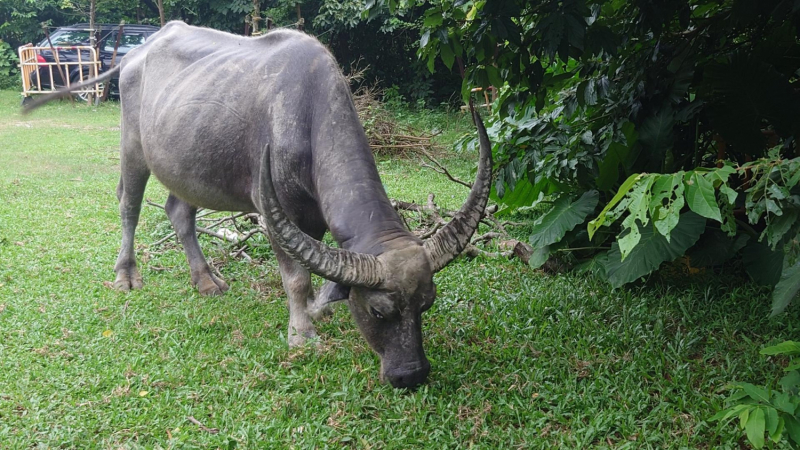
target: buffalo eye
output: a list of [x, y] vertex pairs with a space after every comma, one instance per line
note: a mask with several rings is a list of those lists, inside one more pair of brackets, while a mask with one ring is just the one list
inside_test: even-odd
[[370, 307], [370, 312], [375, 318], [380, 319], [384, 319], [384, 316], [374, 308], [372, 307]]
[[427, 295], [423, 297], [424, 301], [421, 307], [421, 312], [424, 312], [431, 308], [433, 304], [436, 297], [436, 286], [434, 285], [430, 293]]

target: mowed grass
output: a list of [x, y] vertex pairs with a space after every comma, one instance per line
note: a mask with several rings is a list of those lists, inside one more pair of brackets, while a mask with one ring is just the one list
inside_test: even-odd
[[[223, 297], [203, 298], [190, 286], [188, 269], [180, 246], [153, 244], [170, 231], [162, 210], [145, 205], [137, 237], [138, 258], [146, 286], [140, 291], [122, 294], [109, 288], [120, 238], [115, 188], [118, 178], [119, 106], [113, 103], [94, 108], [56, 102], [29, 116], [19, 116], [17, 93], [0, 91], [0, 448], [393, 448], [739, 448], [743, 441], [737, 428], [706, 421], [723, 404], [726, 383], [735, 380], [774, 384], [783, 364], [757, 355], [762, 346], [800, 336], [798, 307], [774, 319], [767, 319], [770, 303], [766, 290], [709, 276], [674, 287], [653, 282], [613, 291], [601, 281], [570, 275], [547, 276], [516, 261], [460, 258], [436, 276], [439, 298], [424, 318], [425, 347], [433, 367], [428, 383], [414, 391], [395, 390], [378, 382], [379, 361], [363, 340], [344, 306], [318, 325], [323, 345], [288, 351], [285, 335], [288, 315], [276, 263], [265, 249], [256, 264], [229, 257], [231, 249], [204, 237], [200, 244], [232, 288]], [[390, 196], [421, 202], [433, 191], [442, 206], [458, 208], [467, 191], [411, 160], [382, 158], [378, 161]], [[459, 177], [470, 179], [475, 154], [444, 158]], [[162, 203], [167, 192], [152, 178], [146, 196]]]

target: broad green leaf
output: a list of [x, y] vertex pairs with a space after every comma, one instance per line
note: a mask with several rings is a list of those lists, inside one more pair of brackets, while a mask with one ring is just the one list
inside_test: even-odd
[[673, 130], [675, 123], [673, 111], [667, 106], [656, 114], [644, 120], [639, 129], [639, 140], [648, 150], [651, 156], [651, 160], [659, 164], [652, 166], [650, 170], [663, 170], [661, 164], [668, 149], [672, 148], [673, 140]]
[[[651, 189], [656, 179], [657, 175], [646, 177], [636, 184], [629, 194], [630, 200], [628, 207], [631, 217], [639, 221], [643, 227], [649, 224], [648, 211], [651, 201]], [[633, 223], [629, 221], [625, 228], [632, 227]]]
[[466, 20], [468, 21], [472, 21], [475, 19], [477, 12], [477, 5], [473, 5], [472, 7], [467, 14]]
[[545, 246], [536, 248], [532, 254], [529, 260], [529, 264], [533, 269], [537, 269], [544, 265], [549, 258], [550, 254], [550, 245]]
[[675, 181], [675, 189], [674, 194], [675, 198], [671, 200], [666, 208], [661, 208], [659, 215], [659, 220], [654, 220], [654, 225], [658, 232], [662, 234], [669, 242], [671, 238], [671, 232], [678, 223], [680, 216], [680, 212], [684, 205], [684, 186], [682, 182], [683, 174], [681, 171], [673, 175]]
[[788, 414], [793, 414], [797, 406], [792, 402], [792, 398], [789, 393], [781, 392], [779, 393], [775, 393], [773, 403], [774, 407], [780, 411], [784, 412]]
[[700, 215], [707, 218], [722, 222], [720, 211], [716, 201], [715, 192], [714, 188], [711, 182], [702, 175], [693, 171], [685, 182], [685, 193], [687, 203], [691, 210]]
[[777, 425], [775, 430], [769, 434], [770, 439], [775, 443], [777, 443], [781, 440], [785, 426], [784, 418], [779, 416], [777, 421]]
[[698, 242], [687, 254], [693, 267], [711, 267], [721, 265], [728, 261], [742, 249], [750, 239], [750, 235], [741, 234], [733, 238], [729, 237], [722, 231], [708, 227]]
[[800, 444], [800, 418], [790, 415], [784, 415], [785, 425], [785, 429], [790, 438], [797, 444]]
[[762, 408], [756, 408], [749, 417], [745, 425], [746, 434], [751, 444], [757, 449], [759, 449], [763, 447], [765, 443], [765, 415]]
[[584, 193], [578, 200], [571, 202], [569, 197], [563, 195], [557, 199], [552, 209], [539, 219], [532, 229], [529, 241], [534, 248], [546, 246], [560, 241], [568, 231], [572, 230], [576, 226], [584, 222], [588, 215], [595, 211], [600, 194], [595, 189]]
[[798, 216], [800, 215], [798, 209], [794, 208], [788, 207], [781, 216], [768, 216], [768, 223], [766, 228], [763, 233], [767, 237], [767, 241], [771, 248], [776, 248], [789, 230], [795, 225], [797, 224]]
[[723, 421], [739, 415], [743, 410], [750, 408], [750, 405], [744, 404], [740, 404], [724, 409], [718, 412], [708, 420], [713, 421]]
[[739, 415], [740, 427], [740, 428], [744, 430], [749, 419], [750, 414], [752, 410], [752, 406], [748, 405], [748, 408], [742, 410]]
[[721, 231], [725, 232], [729, 237], [734, 237], [737, 233], [737, 224], [736, 219], [734, 213], [734, 204], [723, 203], [719, 206], [721, 206], [721, 212], [723, 217], [723, 221], [720, 227]]
[[752, 238], [749, 243], [743, 248], [743, 262], [746, 271], [753, 279], [757, 283], [768, 286], [774, 286], [780, 281], [784, 257], [782, 251], [773, 251], [766, 245], [758, 242]]
[[740, 385], [746, 394], [755, 400], [761, 402], [766, 403], [770, 402], [769, 395], [766, 389], [759, 387], [749, 383], [740, 383]]
[[639, 179], [645, 176], [645, 174], [633, 174], [621, 185], [617, 193], [594, 220], [590, 221], [587, 228], [591, 240], [598, 228], [603, 225], [606, 219], [606, 214], [618, 203], [624, 198], [626, 194]]
[[503, 85], [503, 80], [497, 67], [488, 64], [485, 68], [489, 83], [492, 86], [499, 87]]
[[683, 255], [699, 238], [705, 227], [706, 219], [692, 212], [687, 212], [682, 215], [678, 224], [672, 231], [672, 238], [669, 242], [650, 226], [640, 228], [641, 240], [624, 261], [622, 261], [619, 244], [615, 242], [608, 254], [606, 269], [609, 283], [615, 288], [636, 280], [658, 268], [664, 261], [671, 261]]
[[629, 215], [623, 222], [623, 226], [627, 232], [625, 232], [619, 236], [618, 235], [617, 242], [621, 255], [622, 262], [624, 260], [641, 240], [641, 232], [634, 215]]
[[625, 163], [630, 152], [630, 147], [617, 142], [612, 142], [609, 146], [604, 159], [598, 164], [599, 175], [596, 180], [596, 184], [599, 189], [605, 191], [610, 190], [617, 181], [619, 177], [619, 165]]
[[788, 340], [773, 346], [766, 347], [760, 351], [760, 354], [765, 355], [777, 355], [781, 354], [790, 355], [800, 355], [800, 342]]
[[573, 269], [576, 273], [584, 273], [588, 272], [602, 278], [606, 278], [605, 267], [607, 260], [607, 252], [604, 251], [597, 254], [592, 258], [576, 265]]
[[776, 432], [779, 426], [779, 419], [778, 412], [775, 408], [771, 407], [765, 407], [766, 430], [770, 436], [773, 436]]
[[733, 205], [734, 204], [737, 197], [738, 197], [738, 193], [727, 185], [725, 184], [724, 184], [720, 186], [720, 192], [725, 195], [727, 199], [729, 204]]
[[782, 200], [787, 198], [791, 195], [789, 191], [786, 187], [775, 184], [771, 184], [767, 189], [768, 194], [773, 198], [777, 200]]
[[732, 166], [727, 164], [722, 166], [724, 167], [714, 169], [705, 175], [716, 189], [727, 182], [729, 177], [736, 172], [735, 168]]
[[594, 82], [590, 82], [587, 86], [584, 94], [585, 98], [585, 103], [590, 106], [597, 104], [597, 94]]
[[428, 30], [423, 33], [420, 39], [420, 48], [424, 48], [428, 45], [430, 37], [430, 31]]
[[795, 370], [788, 373], [778, 381], [785, 392], [791, 392], [796, 393], [800, 385], [800, 372]]
[[440, 46], [440, 51], [442, 59], [444, 63], [448, 70], [452, 69], [453, 64], [455, 59], [455, 56], [453, 50], [449, 44], [442, 43]]
[[793, 299], [797, 298], [800, 291], [800, 260], [795, 265], [788, 267], [784, 267], [779, 280], [774, 289], [772, 296], [772, 308], [771, 317], [783, 312]]
[[[498, 216], [506, 215], [522, 207], [530, 206], [540, 198], [540, 195], [552, 195], [558, 190], [558, 186], [552, 183], [548, 178], [542, 177], [537, 181], [535, 185], [531, 184], [528, 177], [524, 177], [517, 180], [512, 191], [511, 187], [503, 183], [502, 191], [503, 197], [498, 196], [502, 193], [493, 191], [490, 194], [490, 198], [500, 204], [507, 206], [494, 214]], [[500, 189], [499, 177], [498, 181], [495, 185], [496, 190]]]
[[638, 131], [637, 133], [634, 123], [627, 121], [622, 125], [621, 130], [626, 139], [626, 144], [628, 148], [632, 148], [638, 139]]
[[583, 108], [586, 104], [585, 95], [587, 87], [592, 81], [590, 80], [583, 80], [578, 86], [576, 90], [576, 96], [578, 104]]

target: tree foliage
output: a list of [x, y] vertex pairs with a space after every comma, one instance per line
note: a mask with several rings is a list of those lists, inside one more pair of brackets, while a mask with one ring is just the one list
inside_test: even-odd
[[[472, 87], [500, 86], [500, 96], [493, 106], [491, 133], [496, 166], [495, 198], [510, 209], [533, 205], [546, 196], [554, 201], [596, 190], [600, 192], [599, 208], [583, 217], [590, 241], [573, 241], [578, 235], [565, 234], [564, 241], [581, 242], [568, 258], [578, 261], [590, 258], [606, 277], [625, 266], [642, 263], [627, 258], [647, 247], [648, 262], [642, 276], [658, 267], [654, 261], [669, 260], [686, 253], [709, 263], [703, 249], [719, 248], [720, 239], [730, 248], [738, 246], [753, 279], [766, 280], [758, 270], [778, 258], [778, 269], [769, 282], [786, 283], [799, 254], [797, 210], [800, 198], [796, 136], [800, 128], [800, 93], [796, 88], [800, 51], [797, 34], [800, 23], [800, 8], [785, 0], [668, 0], [648, 1], [596, 0], [536, 1], [433, 0], [421, 3], [427, 5], [421, 31], [419, 56], [433, 69], [436, 60], [463, 73], [462, 96], [466, 99]], [[690, 217], [703, 217], [706, 226], [695, 229], [694, 248], [672, 247], [672, 234]], [[772, 312], [780, 312], [797, 291], [797, 287], [778, 284]], [[377, 1], [372, 8], [400, 9], [396, 0]], [[641, 239], [645, 237], [662, 237], [666, 246]], [[614, 285], [639, 277], [622, 277]]]
[[[440, 62], [435, 73], [431, 73], [416, 56], [419, 32], [426, 8], [404, 1], [392, 15], [387, 11], [370, 15], [362, 14], [368, 4], [363, 0], [162, 0], [166, 20], [181, 20], [190, 24], [209, 27], [237, 34], [249, 33], [253, 28], [252, 14], [257, 4], [260, 13], [259, 30], [264, 31], [268, 17], [274, 28], [296, 28], [300, 22], [304, 30], [317, 37], [329, 46], [341, 65], [347, 70], [354, 65], [364, 68], [369, 67], [363, 81], [369, 84], [379, 82], [385, 87], [395, 89], [400, 98], [416, 103], [435, 104], [458, 98], [452, 94], [458, 90], [461, 80], [459, 76], [444, 70], [444, 65]], [[0, 37], [14, 49], [25, 43], [40, 41], [44, 36], [42, 23], [50, 28], [88, 21], [90, 0], [7, 0], [0, 3]], [[136, 23], [159, 24], [158, 0], [142, 0], [135, 2], [116, 0], [96, 0], [97, 23]]]

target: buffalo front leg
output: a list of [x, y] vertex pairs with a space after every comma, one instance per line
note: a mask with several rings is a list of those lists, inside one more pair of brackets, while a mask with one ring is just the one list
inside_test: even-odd
[[142, 278], [137, 268], [135, 256], [134, 242], [135, 230], [138, 223], [144, 191], [149, 177], [149, 171], [145, 169], [134, 170], [125, 168], [124, 162], [122, 173], [117, 189], [122, 230], [122, 239], [120, 251], [115, 266], [116, 278], [113, 285], [114, 288], [123, 291], [128, 291], [132, 289], [141, 289], [143, 285]]
[[200, 248], [196, 233], [196, 216], [197, 208], [185, 202], [170, 194], [165, 205], [166, 212], [183, 246], [190, 268], [192, 284], [197, 287], [201, 295], [217, 295], [221, 294], [229, 289], [228, 285], [212, 273]]
[[310, 272], [304, 268], [285, 253], [274, 241], [270, 239], [279, 264], [279, 268], [284, 288], [288, 298], [289, 315], [288, 342], [290, 348], [297, 347], [304, 345], [308, 339], [318, 337], [307, 310], [307, 302], [313, 295], [313, 289]]

